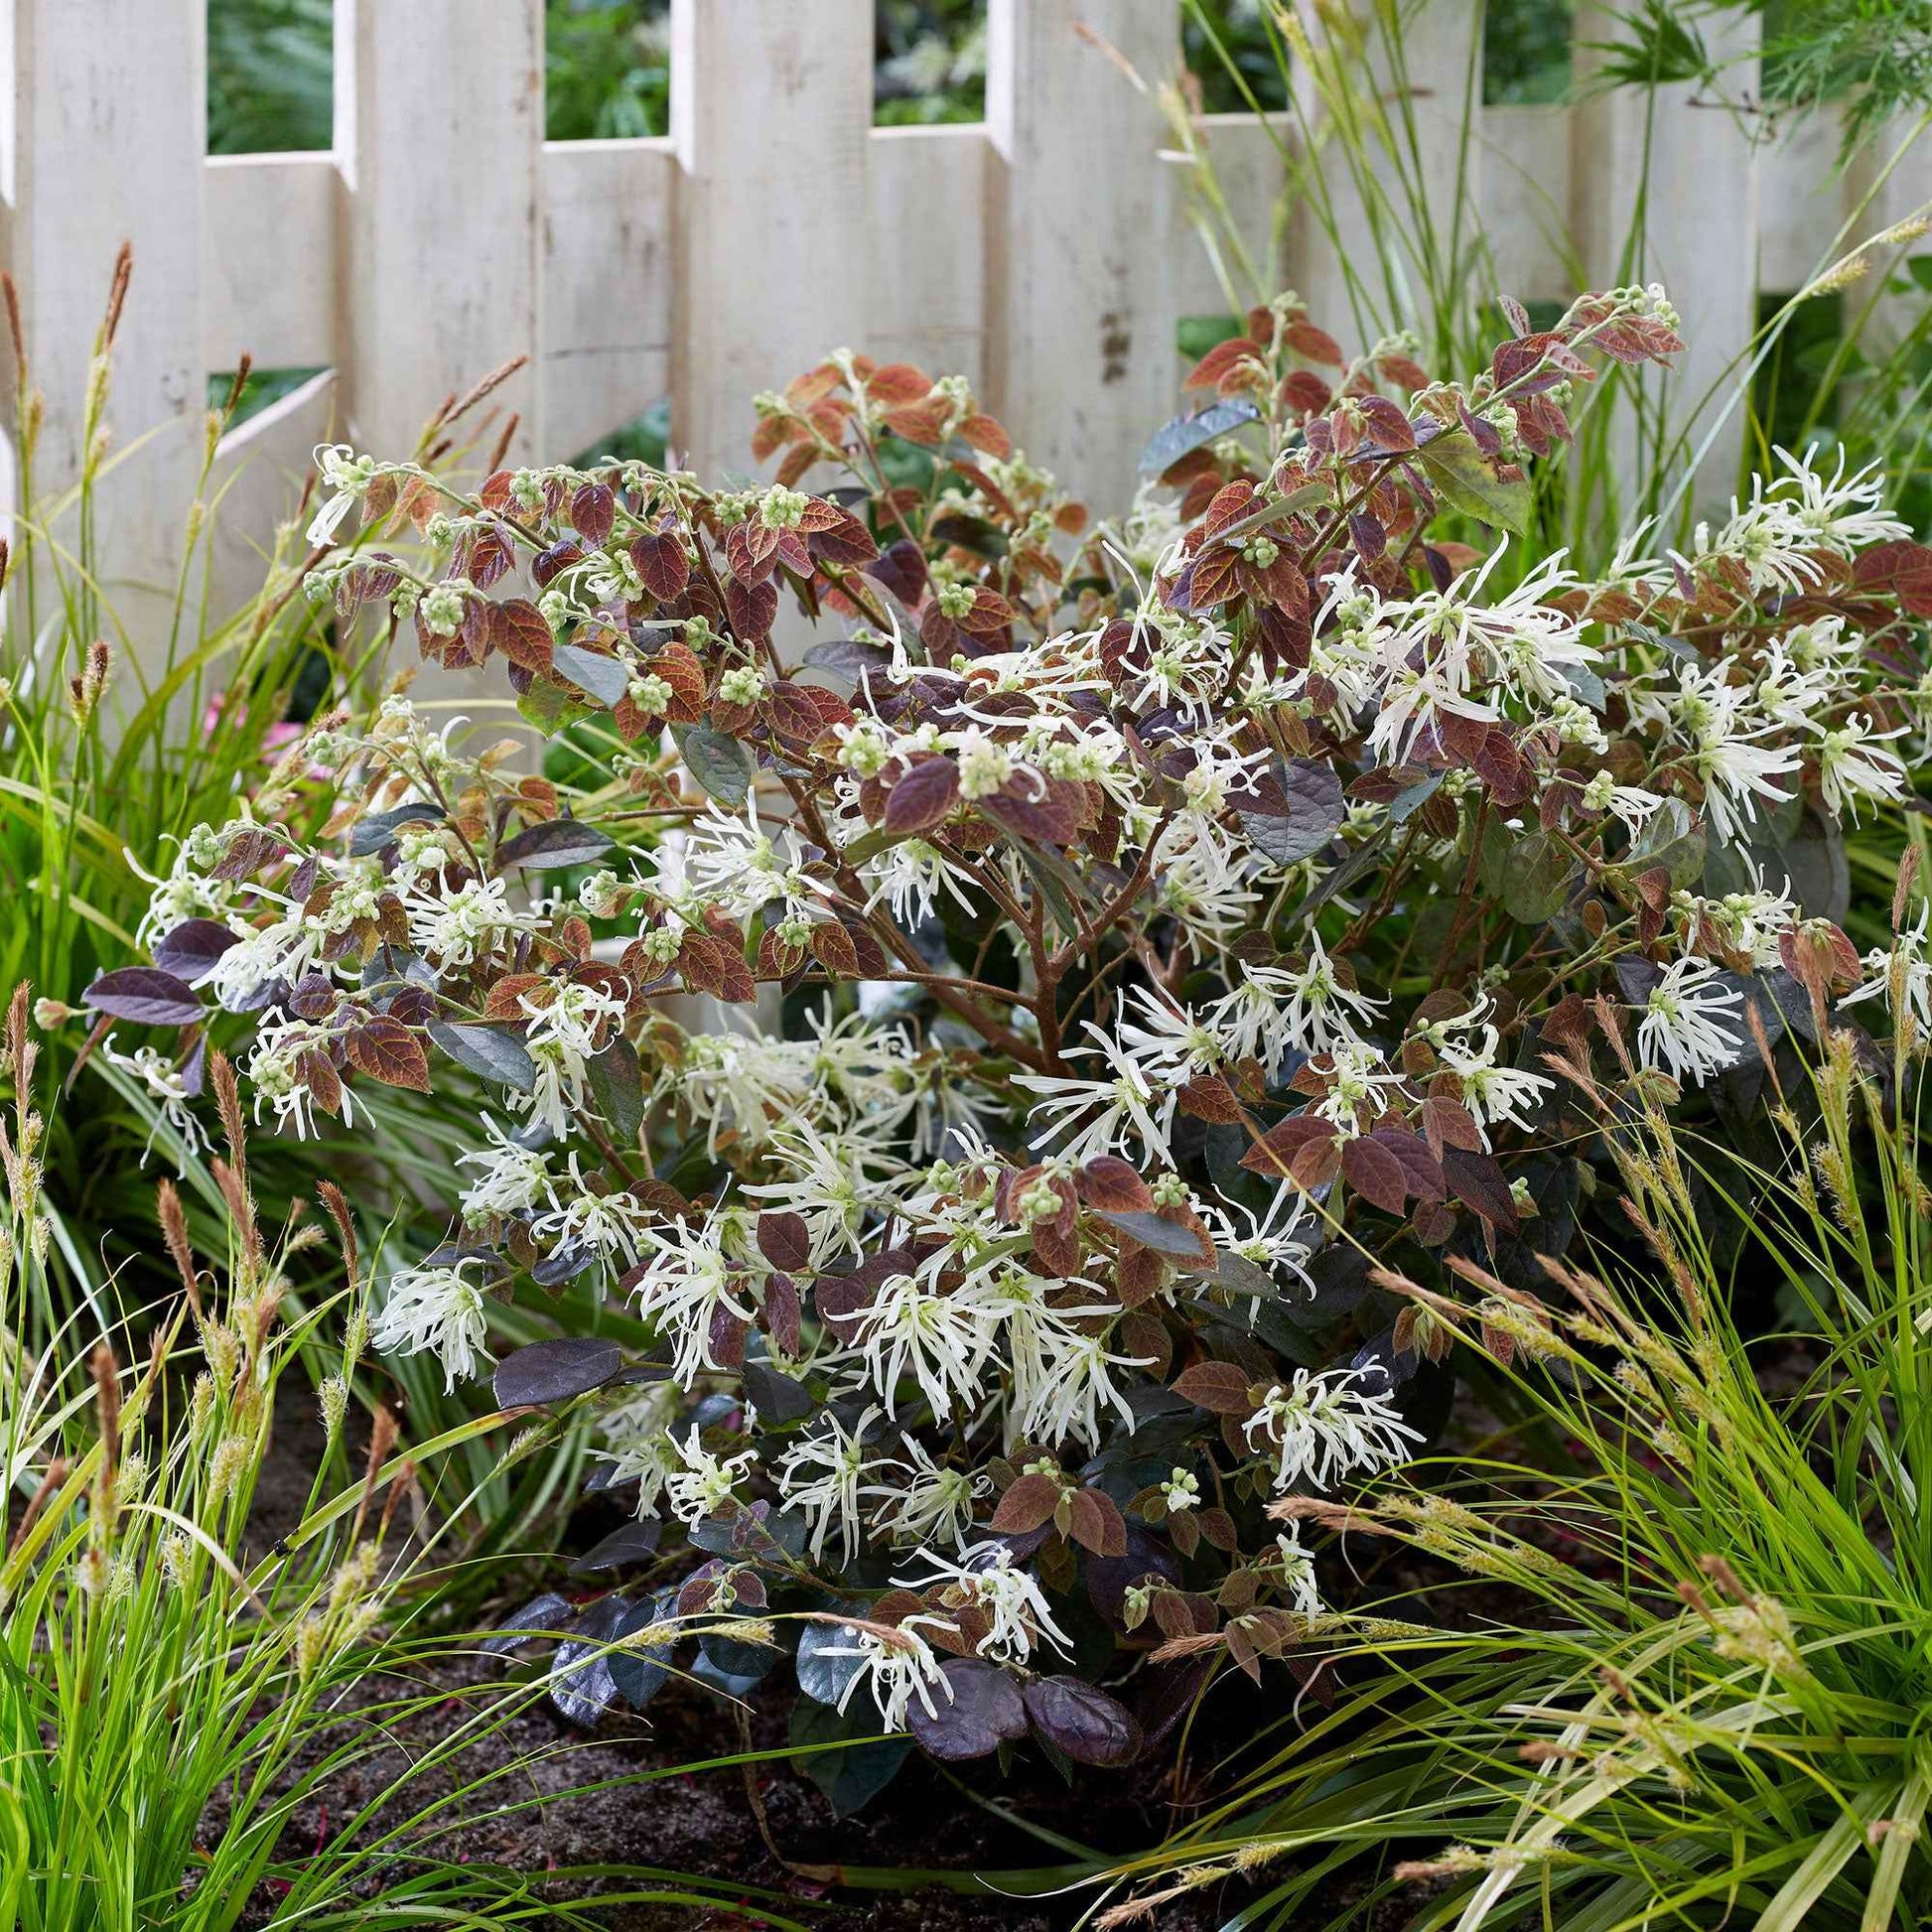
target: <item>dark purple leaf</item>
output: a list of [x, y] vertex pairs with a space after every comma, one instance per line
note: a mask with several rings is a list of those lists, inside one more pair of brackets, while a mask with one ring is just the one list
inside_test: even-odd
[[810, 1262], [810, 1238], [807, 1223], [795, 1212], [776, 1210], [760, 1213], [757, 1222], [756, 1237], [759, 1251], [775, 1270], [794, 1275], [805, 1269]]
[[574, 1606], [557, 1592], [544, 1592], [526, 1603], [504, 1620], [495, 1633], [482, 1641], [479, 1647], [484, 1654], [505, 1655], [513, 1651], [531, 1633], [553, 1631], [568, 1621]]
[[532, 871], [560, 870], [594, 862], [611, 849], [613, 840], [596, 827], [574, 818], [562, 818], [534, 823], [498, 846], [495, 856], [499, 869], [521, 868]]
[[1326, 848], [1341, 825], [1346, 810], [1339, 778], [1329, 763], [1316, 759], [1278, 760], [1260, 777], [1253, 795], [1238, 807], [1242, 826], [1259, 851], [1277, 865], [1292, 865]]
[[550, 1338], [514, 1351], [497, 1366], [493, 1380], [495, 1399], [500, 1408], [556, 1404], [605, 1386], [622, 1367], [622, 1354], [614, 1342], [590, 1336]]
[[1514, 1235], [1519, 1229], [1519, 1215], [1505, 1174], [1493, 1157], [1480, 1151], [1449, 1146], [1444, 1149], [1441, 1165], [1450, 1192], [1495, 1228]]
[[197, 984], [210, 972], [223, 954], [238, 941], [238, 935], [219, 921], [194, 917], [175, 927], [155, 945], [153, 963], [157, 969], [173, 975], [190, 986]]
[[99, 1012], [137, 1024], [169, 1026], [187, 1026], [201, 1019], [204, 1011], [191, 986], [171, 972], [150, 967], [128, 967], [109, 972], [96, 979], [81, 995], [85, 1004]]
[[647, 1518], [626, 1523], [606, 1537], [570, 1566], [571, 1577], [583, 1577], [647, 1561], [656, 1553], [663, 1527], [655, 1520]]
[[1026, 1711], [1037, 1735], [1076, 1762], [1103, 1767], [1117, 1767], [1133, 1762], [1144, 1747], [1140, 1723], [1117, 1699], [1072, 1677], [1056, 1676], [1029, 1680], [1023, 1694]]
[[907, 1726], [918, 1743], [931, 1757], [952, 1763], [988, 1756], [1003, 1742], [1016, 1741], [1027, 1733], [1028, 1708], [1012, 1677], [992, 1664], [976, 1658], [950, 1658], [941, 1668], [951, 1699], [937, 1686], [932, 1690], [933, 1714], [929, 1717], [916, 1699], [908, 1710]]

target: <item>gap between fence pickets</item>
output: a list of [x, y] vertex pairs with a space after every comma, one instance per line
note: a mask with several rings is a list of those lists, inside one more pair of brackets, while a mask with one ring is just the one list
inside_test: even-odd
[[[246, 464], [216, 564], [224, 596], [246, 592], [242, 561], [268, 547], [298, 488], [300, 436], [338, 434], [389, 455], [405, 451], [440, 398], [513, 353], [533, 358], [496, 399], [523, 422], [513, 457], [566, 458], [671, 390], [679, 445], [707, 475], [747, 472], [752, 399], [841, 344], [974, 377], [1032, 454], [1105, 510], [1128, 500], [1140, 442], [1174, 401], [1176, 319], [1226, 308], [1186, 228], [1157, 110], [1073, 25], [1077, 17], [1152, 82], [1174, 70], [1173, 22], [1143, 0], [991, 0], [988, 123], [965, 127], [872, 129], [870, 7], [843, 0], [674, 0], [674, 129], [669, 139], [549, 144], [541, 139], [541, 3], [338, 0], [338, 129], [330, 153], [205, 158], [199, 0], [13, 0], [14, 116], [7, 237], [48, 415], [41, 483], [57, 488], [74, 474], [86, 354], [116, 245], [135, 241], [136, 287], [118, 357], [111, 421], [122, 446], [161, 428], [106, 491], [110, 579], [168, 582], [192, 487], [206, 376], [250, 350], [258, 367], [333, 367], [222, 455]], [[1821, 165], [1837, 131], [1821, 119], [1781, 145], [1754, 150], [1730, 117], [1677, 89], [1661, 96], [1649, 138], [1659, 193], [1646, 271], [1670, 282], [1693, 345], [1684, 389], [1700, 387], [1750, 335], [1758, 286], [1789, 286], [1819, 264], [1853, 189]], [[1566, 301], [1579, 278], [1616, 279], [1617, 209], [1628, 203], [1644, 104], [1634, 93], [1569, 106], [1482, 109], [1476, 182], [1503, 287], [1530, 300]], [[1304, 229], [1273, 245], [1283, 175], [1269, 131], [1246, 116], [1210, 116], [1203, 130], [1240, 224], [1277, 281], [1311, 292], [1323, 282]], [[1437, 104], [1461, 100], [1470, 0], [1435, 0], [1418, 86]], [[1889, 199], [1915, 206], [1925, 169], [1913, 168]], [[1722, 483], [1735, 446], [1721, 439], [1709, 471]]]

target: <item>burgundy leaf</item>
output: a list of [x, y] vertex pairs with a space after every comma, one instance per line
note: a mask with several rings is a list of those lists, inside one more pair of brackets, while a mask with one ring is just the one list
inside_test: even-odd
[[102, 974], [81, 994], [84, 1003], [98, 1012], [137, 1024], [172, 1026], [192, 1025], [203, 1017], [203, 1009], [191, 986], [173, 973], [153, 967], [128, 967]]
[[1442, 1156], [1443, 1171], [1450, 1191], [1492, 1226], [1510, 1235], [1519, 1231], [1519, 1217], [1507, 1178], [1492, 1156], [1479, 1150], [1446, 1146]]

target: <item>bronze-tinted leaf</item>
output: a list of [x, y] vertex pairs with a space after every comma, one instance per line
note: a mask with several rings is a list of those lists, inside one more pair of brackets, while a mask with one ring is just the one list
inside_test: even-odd
[[800, 1214], [788, 1211], [764, 1211], [758, 1216], [757, 1240], [759, 1251], [774, 1269], [795, 1274], [809, 1267], [811, 1250], [808, 1225]]
[[549, 624], [534, 604], [524, 599], [514, 599], [490, 608], [491, 646], [514, 665], [533, 672], [545, 670], [551, 666], [554, 641]]
[[1339, 345], [1331, 336], [1303, 317], [1285, 323], [1281, 336], [1289, 347], [1304, 358], [1325, 366], [1340, 367], [1346, 362]]
[[1013, 444], [1003, 425], [995, 418], [982, 412], [967, 415], [959, 425], [958, 434], [975, 449], [1000, 461], [1006, 461], [1013, 456]]
[[1154, 1205], [1153, 1195], [1138, 1171], [1121, 1157], [1103, 1154], [1082, 1165], [1078, 1176], [1080, 1194], [1087, 1204], [1097, 1209], [1114, 1211], [1151, 1210]]
[[616, 502], [615, 493], [609, 485], [595, 481], [588, 481], [578, 486], [571, 498], [570, 521], [578, 532], [592, 547], [600, 547], [608, 541], [614, 527]]
[[1132, 1310], [1152, 1300], [1167, 1285], [1169, 1263], [1155, 1251], [1123, 1239], [1116, 1265], [1116, 1293], [1123, 1307]]
[[1261, 1138], [1241, 1159], [1240, 1167], [1266, 1175], [1285, 1176], [1291, 1173], [1297, 1156], [1311, 1144], [1333, 1140], [1336, 1130], [1331, 1122], [1302, 1113], [1282, 1121]]
[[759, 642], [769, 634], [777, 615], [779, 601], [777, 586], [767, 580], [748, 586], [734, 578], [726, 586], [726, 610], [734, 630], [746, 642]]
[[936, 756], [920, 759], [896, 781], [887, 797], [884, 828], [895, 836], [914, 834], [938, 825], [949, 815], [960, 794], [958, 766], [948, 757]]
[[644, 587], [661, 603], [670, 603], [681, 596], [689, 580], [689, 565], [683, 542], [674, 532], [642, 533], [632, 541], [629, 553]]
[[738, 1368], [744, 1364], [749, 1327], [745, 1320], [725, 1306], [721, 1305], [713, 1310], [709, 1327], [710, 1355], [723, 1368]]
[[1250, 1394], [1253, 1379], [1245, 1369], [1230, 1361], [1202, 1360], [1187, 1367], [1172, 1386], [1174, 1392], [1196, 1406], [1217, 1414], [1246, 1418], [1253, 1414], [1255, 1406]]
[[422, 1092], [431, 1091], [427, 1055], [422, 1039], [399, 1022], [385, 1016], [373, 1016], [348, 1032], [344, 1040], [347, 1058], [353, 1069], [378, 1082]]
[[1080, 1489], [1071, 1497], [1071, 1539], [1097, 1557], [1110, 1558], [1125, 1556], [1127, 1545], [1125, 1520], [1111, 1497], [1096, 1489]]
[[1446, 1198], [1447, 1184], [1440, 1163], [1424, 1140], [1406, 1128], [1386, 1126], [1375, 1129], [1369, 1138], [1391, 1156], [1401, 1168], [1407, 1195], [1427, 1201], [1441, 1202]]
[[704, 716], [706, 690], [704, 670], [694, 652], [680, 640], [665, 645], [646, 661], [645, 669], [671, 686], [672, 696], [666, 715], [673, 724], [699, 724]]
[[771, 1338], [785, 1355], [796, 1356], [802, 1351], [802, 1324], [800, 1299], [796, 1285], [789, 1274], [775, 1273], [765, 1281], [763, 1306], [766, 1325]]
[[1210, 1507], [1199, 1511], [1198, 1522], [1202, 1536], [1213, 1547], [1225, 1553], [1232, 1553], [1238, 1546], [1238, 1536], [1232, 1519], [1224, 1508]]
[[1118, 1331], [1118, 1352], [1130, 1359], [1145, 1364], [1154, 1375], [1165, 1377], [1172, 1362], [1173, 1344], [1166, 1325], [1158, 1314], [1144, 1309], [1132, 1309], [1121, 1318]]
[[914, 364], [896, 362], [883, 365], [872, 370], [865, 380], [867, 394], [873, 401], [896, 407], [924, 401], [930, 396], [935, 386], [931, 377]]
[[975, 587], [971, 608], [956, 621], [961, 628], [974, 634], [989, 634], [997, 632], [1014, 622], [1017, 615], [1012, 605], [998, 593], [985, 586]]
[[1241, 591], [1240, 574], [1241, 559], [1239, 552], [1229, 547], [1216, 547], [1196, 562], [1184, 577], [1185, 608], [1192, 613], [1202, 613], [1213, 609]]
[[1218, 343], [1203, 355], [1186, 377], [1182, 386], [1187, 389], [1221, 388], [1228, 377], [1242, 373], [1257, 374], [1265, 372], [1260, 345], [1245, 337], [1234, 337]]
[[1342, 1174], [1363, 1198], [1390, 1213], [1401, 1216], [1406, 1199], [1406, 1184], [1403, 1170], [1392, 1154], [1369, 1138], [1359, 1137], [1343, 1143], [1341, 1157]]
[[1080, 786], [1058, 778], [1040, 780], [1024, 773], [1014, 776], [999, 793], [974, 801], [979, 812], [1019, 837], [1041, 844], [1061, 846], [1071, 844], [1078, 835], [1084, 807], [1084, 794]]
[[1060, 1500], [1063, 1483], [1055, 1476], [1041, 1471], [1023, 1475], [1008, 1488], [1002, 1497], [991, 1521], [991, 1528], [1001, 1535], [1024, 1535], [1041, 1527], [1052, 1518]]
[[733, 578], [742, 585], [750, 587], [767, 580], [774, 566], [780, 534], [758, 521], [733, 525], [726, 533], [726, 561]]
[[950, 405], [941, 397], [891, 408], [884, 416], [885, 428], [905, 441], [922, 446], [935, 446], [944, 439], [950, 414]]
[[1432, 1095], [1424, 1101], [1419, 1114], [1429, 1146], [1440, 1161], [1449, 1147], [1480, 1152], [1483, 1148], [1482, 1132], [1462, 1102], [1443, 1096]]
[[813, 954], [833, 977], [852, 978], [859, 976], [859, 961], [852, 937], [843, 926], [835, 921], [821, 921], [812, 926], [808, 944]]
[[479, 590], [487, 590], [509, 572], [514, 562], [514, 555], [509, 536], [498, 526], [491, 524], [477, 532], [469, 550], [467, 574]]
[[1407, 416], [1400, 406], [1387, 398], [1372, 395], [1358, 399], [1357, 406], [1369, 424], [1376, 443], [1384, 452], [1406, 452], [1416, 448], [1415, 434]]

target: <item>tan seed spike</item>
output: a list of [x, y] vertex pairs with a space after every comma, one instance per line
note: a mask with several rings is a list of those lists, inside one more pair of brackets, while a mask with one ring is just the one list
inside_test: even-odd
[[177, 1190], [173, 1182], [164, 1178], [157, 1186], [157, 1218], [170, 1254], [176, 1266], [187, 1299], [199, 1323], [204, 1313], [184, 1210]]

